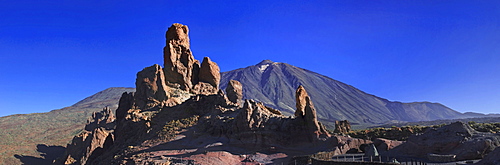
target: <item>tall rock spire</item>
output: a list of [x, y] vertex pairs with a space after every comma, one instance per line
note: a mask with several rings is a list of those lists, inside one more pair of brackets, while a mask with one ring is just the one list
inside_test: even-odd
[[220, 70], [217, 64], [213, 62], [207, 57], [204, 58], [200, 68], [200, 62], [195, 59], [191, 52], [188, 33], [189, 31], [186, 25], [175, 23], [166, 31], [166, 45], [164, 49], [164, 68], [165, 80], [170, 84], [178, 84], [181, 89], [198, 94], [204, 93], [205, 94], [212, 94], [217, 92], [218, 90], [220, 79]]
[[322, 135], [326, 136], [330, 136], [322, 124], [318, 122], [317, 117], [316, 110], [314, 106], [312, 101], [308, 95], [305, 89], [301, 84], [296, 91], [296, 108], [295, 115], [299, 120], [303, 120], [307, 130], [310, 135], [311, 135], [310, 140], [316, 139], [320, 136]]
[[187, 90], [193, 87], [198, 81], [198, 77], [200, 66], [199, 61], [194, 58], [190, 49], [190, 45], [188, 33], [189, 31], [187, 26], [181, 24], [175, 23], [167, 30], [166, 35], [166, 45], [164, 48], [164, 64], [165, 78], [167, 82], [179, 84], [181, 88]]

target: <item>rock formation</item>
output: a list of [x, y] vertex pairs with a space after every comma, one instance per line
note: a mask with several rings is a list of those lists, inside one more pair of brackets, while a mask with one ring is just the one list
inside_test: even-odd
[[206, 82], [218, 89], [219, 88], [220, 76], [220, 70], [217, 64], [216, 63], [211, 61], [209, 57], [204, 57], [199, 73], [199, 81], [202, 82]]
[[[312, 101], [310, 99], [304, 87], [300, 85], [296, 91], [296, 109], [297, 107], [295, 114], [297, 119], [302, 119], [306, 126], [310, 134], [315, 134], [318, 138], [320, 135], [329, 136], [330, 136], [327, 132], [325, 128], [318, 122], [317, 117], [316, 111]], [[311, 138], [314, 139], [314, 137]]]
[[229, 100], [234, 103], [240, 103], [243, 97], [242, 84], [238, 81], [234, 80], [230, 80], [232, 81], [229, 81], [226, 90], [226, 94]]
[[296, 96], [295, 94], [296, 102], [296, 107], [295, 116], [297, 117], [301, 117], [305, 115], [305, 111], [304, 110], [306, 105], [306, 101], [305, 98], [308, 97], [309, 97], [305, 91], [306, 90], [302, 87], [304, 86], [299, 86], [297, 90], [296, 91]]
[[155, 65], [145, 68], [141, 71], [137, 73], [136, 86], [135, 101], [135, 105], [139, 108], [145, 110], [149, 109], [157, 105], [161, 104], [169, 98], [168, 88], [165, 83], [165, 76], [162, 67], [156, 64]]
[[477, 132], [468, 125], [462, 122], [456, 122], [436, 129], [432, 128], [420, 135], [416, 135], [410, 136], [406, 142], [387, 152], [387, 156], [411, 156], [423, 158], [427, 158], [427, 154], [450, 155], [456, 155], [456, 160], [463, 160], [480, 159], [492, 151], [495, 147], [500, 146], [500, 136], [497, 134]]
[[190, 45], [188, 33], [189, 31], [187, 26], [180, 24], [175, 23], [171, 26], [166, 33], [166, 45], [164, 49], [164, 57], [165, 77], [168, 82], [179, 84], [181, 89], [189, 90], [191, 88], [196, 84], [198, 80], [199, 66], [199, 61], [195, 60], [190, 49]]
[[[219, 67], [208, 58], [204, 58], [201, 68], [198, 63], [193, 57], [189, 48], [188, 31], [186, 25], [174, 24], [167, 32], [167, 45], [165, 49], [165, 68], [155, 65], [146, 68], [137, 74], [136, 85], [136, 93], [123, 93], [116, 111], [116, 121], [108, 110], [99, 114], [95, 114], [83, 133], [75, 137], [72, 144], [68, 145], [68, 149], [63, 160], [56, 162], [62, 164], [141, 164], [177, 162], [185, 160], [175, 155], [183, 155], [192, 162], [201, 163], [202, 157], [209, 155], [218, 155], [222, 151], [227, 154], [235, 154], [238, 159], [230, 162], [252, 161], [256, 163], [269, 163], [269, 161], [255, 162], [259, 156], [259, 152], [270, 152], [269, 157], [282, 158], [291, 155], [305, 155], [320, 152], [328, 152], [324, 155], [358, 152], [361, 145], [371, 142], [365, 140], [346, 137], [330, 136], [318, 120], [315, 108], [304, 87], [300, 86], [296, 92], [296, 117], [285, 116], [278, 110], [266, 106], [262, 103], [251, 100], [242, 100], [242, 84], [237, 81], [231, 81], [226, 89], [227, 96], [218, 88], [220, 79]], [[251, 154], [252, 160], [244, 157]]]
[[[177, 86], [181, 89], [188, 91], [195, 94], [214, 94], [218, 92], [220, 77], [220, 70], [217, 64], [213, 62], [207, 57], [204, 58], [200, 68], [200, 62], [195, 59], [190, 49], [190, 45], [188, 33], [189, 31], [187, 26], [175, 23], [171, 26], [166, 33], [166, 45], [164, 49], [164, 71], [166, 83], [167, 82], [173, 86]], [[209, 85], [203, 84], [208, 83]]]
[[104, 108], [103, 111], [93, 113], [92, 118], [88, 119], [88, 123], [83, 131], [79, 135], [75, 136], [70, 144], [68, 144], [64, 157], [58, 160], [59, 164], [85, 164], [88, 162], [90, 162], [112, 146], [114, 139], [113, 133], [114, 121], [115, 118], [109, 108]]
[[339, 133], [346, 134], [351, 130], [351, 126], [348, 120], [344, 120], [342, 121], [335, 121], [335, 126], [334, 133]]

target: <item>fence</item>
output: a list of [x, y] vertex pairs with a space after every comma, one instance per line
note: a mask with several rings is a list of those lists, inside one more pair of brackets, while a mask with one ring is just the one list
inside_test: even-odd
[[342, 165], [394, 165], [398, 164], [411, 165], [427, 165], [427, 163], [418, 160], [410, 159], [404, 162], [399, 162], [394, 158], [382, 156], [366, 156], [363, 154], [347, 154], [345, 155], [338, 155], [333, 157], [332, 156], [330, 160], [323, 159], [319, 159], [315, 157], [311, 158], [311, 163], [314, 165], [316, 164], [321, 165], [335, 164]]

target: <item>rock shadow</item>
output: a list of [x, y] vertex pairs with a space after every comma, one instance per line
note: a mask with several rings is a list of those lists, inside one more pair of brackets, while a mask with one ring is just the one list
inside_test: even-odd
[[45, 144], [38, 144], [37, 147], [37, 151], [41, 153], [40, 154], [39, 157], [33, 156], [17, 155], [19, 154], [14, 155], [14, 157], [18, 159], [25, 165], [49, 165], [53, 164], [53, 161], [59, 157], [64, 155], [66, 148], [61, 146], [49, 146]]

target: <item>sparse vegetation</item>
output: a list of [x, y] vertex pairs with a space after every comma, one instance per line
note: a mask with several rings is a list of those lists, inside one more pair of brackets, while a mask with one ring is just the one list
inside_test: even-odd
[[199, 117], [198, 115], [194, 115], [194, 116], [189, 117], [178, 120], [173, 120], [167, 123], [163, 126], [163, 128], [158, 134], [159, 137], [164, 140], [173, 140], [171, 139], [175, 138], [176, 134], [183, 129], [185, 129], [192, 126], [198, 122]]
[[348, 134], [352, 137], [371, 140], [371, 139], [378, 138], [383, 138], [393, 140], [398, 140], [402, 141], [407, 140], [407, 139], [410, 135], [418, 133], [422, 133], [422, 132], [429, 127], [425, 126], [405, 126], [403, 127], [381, 128], [382, 127], [359, 130], [354, 130], [349, 132]]
[[485, 132], [498, 133], [500, 132], [500, 123], [477, 123], [473, 121], [468, 122], [468, 123], [471, 127], [477, 131], [481, 132]]

